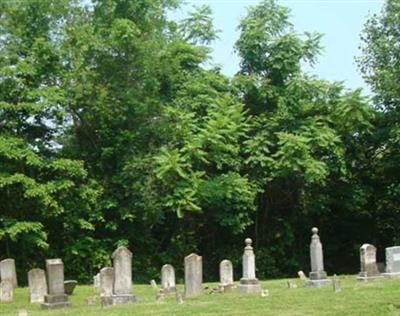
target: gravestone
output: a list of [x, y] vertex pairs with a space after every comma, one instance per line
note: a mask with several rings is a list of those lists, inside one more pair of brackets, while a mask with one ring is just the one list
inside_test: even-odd
[[182, 304], [184, 303], [182, 295], [180, 292], [176, 291], [176, 300], [177, 304]]
[[46, 278], [45, 271], [41, 269], [31, 269], [28, 273], [28, 281], [30, 297], [30, 303], [44, 303], [44, 297], [47, 293], [47, 283]]
[[255, 256], [252, 245], [252, 240], [249, 238], [245, 238], [245, 244], [244, 253], [242, 258], [243, 272], [243, 276], [240, 280], [240, 284], [237, 290], [241, 293], [261, 293], [262, 289], [260, 284], [256, 276]]
[[170, 264], [166, 264], [162, 266], [161, 273], [161, 286], [165, 293], [167, 293], [176, 292], [175, 275], [174, 267]]
[[341, 283], [340, 279], [337, 278], [336, 273], [333, 278], [333, 287], [334, 293], [338, 293], [341, 292]]
[[310, 251], [311, 271], [309, 275], [309, 280], [305, 284], [306, 286], [311, 287], [321, 287], [331, 285], [331, 281], [327, 278], [327, 274], [324, 270], [323, 256], [323, 252], [322, 245], [320, 241], [320, 238], [318, 234], [318, 228], [314, 227], [312, 230], [312, 234], [310, 247]]
[[219, 269], [220, 280], [219, 287], [224, 291], [228, 291], [234, 286], [233, 271], [233, 266], [231, 261], [229, 260], [223, 260], [220, 262]]
[[156, 282], [153, 278], [150, 282], [151, 287], [156, 290], [158, 291], [159, 290]]
[[289, 289], [292, 289], [297, 288], [297, 284], [295, 283], [291, 280], [287, 280], [287, 285]]
[[19, 310], [18, 311], [18, 316], [28, 316], [28, 314], [27, 310], [23, 309]]
[[65, 293], [70, 296], [71, 295], [72, 295], [76, 286], [78, 282], [75, 280], [68, 280], [64, 281], [64, 283]]
[[46, 274], [48, 293], [44, 298], [44, 302], [42, 305], [43, 308], [48, 309], [65, 308], [69, 307], [68, 297], [65, 293], [64, 284], [64, 267], [63, 263], [61, 259], [46, 259]]
[[17, 277], [16, 273], [15, 260], [10, 258], [0, 261], [0, 280], [10, 280], [14, 288], [18, 287], [17, 286]]
[[379, 272], [376, 261], [376, 247], [370, 244], [363, 244], [360, 249], [360, 264], [361, 270], [357, 278], [360, 281], [369, 281], [377, 279], [382, 278], [382, 276]]
[[385, 249], [386, 261], [386, 266], [385, 273], [383, 273], [383, 276], [388, 278], [399, 277], [400, 277], [400, 246], [396, 246], [392, 247], [389, 247]]
[[110, 267], [106, 267], [101, 269], [99, 274], [100, 284], [100, 294], [101, 298], [102, 306], [107, 305], [111, 305], [112, 303], [113, 290], [114, 278], [114, 269]]
[[184, 258], [185, 282], [185, 297], [194, 297], [202, 294], [203, 289], [202, 284], [202, 257], [193, 253]]
[[307, 278], [305, 274], [301, 269], [300, 271], [297, 272], [299, 273], [297, 273], [299, 277], [301, 280], [301, 281], [306, 282], [307, 280]]
[[5, 279], [0, 281], [0, 302], [11, 302], [13, 301], [13, 297], [14, 287], [12, 281], [9, 279]]
[[93, 277], [93, 281], [94, 291], [96, 293], [100, 293], [100, 273], [98, 273]]

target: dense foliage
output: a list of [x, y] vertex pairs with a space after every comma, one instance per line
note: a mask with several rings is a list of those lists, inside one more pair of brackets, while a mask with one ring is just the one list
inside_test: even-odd
[[297, 34], [290, 22], [290, 11], [271, 0], [266, 0], [251, 8], [239, 24], [240, 33], [235, 48], [241, 59], [240, 70], [232, 79], [224, 76], [217, 67], [210, 67], [210, 43], [219, 36], [212, 23], [209, 7], [198, 7], [181, 21], [173, 21], [167, 17], [180, 3], [174, 0], [95, 0], [91, 2], [74, 0], [0, 1], [0, 210], [0, 257], [15, 257], [20, 272], [43, 264], [44, 258], [61, 257], [65, 262], [67, 275], [86, 282], [100, 268], [109, 263], [112, 250], [123, 243], [134, 251], [134, 279], [143, 280], [157, 277], [162, 263], [173, 263], [181, 276], [183, 256], [196, 251], [204, 256], [205, 279], [215, 278], [219, 260], [230, 257], [239, 272], [244, 237], [253, 237], [257, 251], [258, 275], [263, 278], [291, 274], [300, 269], [308, 270], [308, 246], [311, 226], [318, 226], [323, 234], [327, 271], [348, 272], [358, 270], [358, 247], [365, 242], [375, 243], [380, 248], [397, 242], [400, 192], [398, 159], [400, 146], [397, 68], [399, 35], [397, 26], [400, 8], [396, 1], [388, 1], [383, 13], [367, 22], [363, 37], [364, 56], [358, 61], [376, 96], [374, 105], [363, 96], [361, 90], [349, 91], [340, 83], [326, 81], [303, 72], [303, 64], [315, 64], [320, 50], [320, 33]]

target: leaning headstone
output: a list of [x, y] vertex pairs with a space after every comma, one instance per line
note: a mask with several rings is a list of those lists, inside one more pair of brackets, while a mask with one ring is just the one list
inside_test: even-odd
[[93, 282], [94, 292], [96, 293], [100, 293], [100, 273], [97, 273], [93, 278]]
[[166, 264], [162, 266], [161, 273], [161, 286], [165, 293], [167, 293], [176, 292], [175, 275], [174, 267], [170, 264]]
[[307, 278], [305, 274], [301, 269], [300, 271], [297, 272], [299, 273], [297, 273], [299, 277], [301, 280], [301, 281], [306, 282], [307, 280]]
[[379, 272], [376, 262], [376, 247], [370, 244], [363, 244], [360, 249], [360, 264], [361, 270], [357, 278], [360, 281], [369, 281], [377, 279], [382, 278], [382, 276]]
[[64, 267], [63, 263], [61, 259], [47, 259], [46, 262], [46, 275], [48, 291], [44, 298], [44, 302], [42, 305], [43, 308], [48, 309], [65, 308], [69, 306], [68, 297], [65, 293], [64, 282]]
[[14, 287], [12, 281], [9, 279], [5, 279], [0, 282], [0, 302], [11, 302], [13, 301], [13, 297]]
[[385, 273], [383, 273], [383, 276], [389, 278], [400, 277], [400, 246], [395, 246], [393, 247], [389, 247], [385, 249], [386, 259], [386, 266]]
[[232, 288], [234, 284], [233, 273], [233, 266], [231, 261], [229, 260], [223, 260], [220, 262], [219, 269], [220, 280], [219, 287], [224, 291], [228, 291]]
[[30, 297], [30, 303], [44, 303], [44, 297], [47, 293], [47, 285], [45, 271], [41, 269], [31, 269], [28, 273], [28, 281]]
[[156, 282], [153, 278], [150, 282], [150, 284], [153, 289], [158, 291], [159, 290]]
[[327, 278], [327, 274], [324, 270], [323, 255], [322, 243], [321, 245], [319, 234], [318, 236], [318, 228], [314, 227], [312, 230], [312, 235], [310, 247], [310, 251], [311, 271], [309, 275], [309, 280], [305, 284], [310, 287], [321, 287], [331, 285], [331, 281]]
[[65, 282], [64, 280], [65, 293], [70, 296], [71, 295], [72, 295], [76, 286], [78, 282], [75, 280], [66, 280]]
[[10, 258], [0, 261], [0, 280], [10, 280], [14, 288], [18, 287], [17, 286], [17, 277], [16, 273], [15, 260]]
[[202, 257], [193, 253], [184, 258], [185, 281], [185, 297], [194, 297], [202, 294], [203, 289], [202, 284]]
[[255, 256], [252, 245], [252, 240], [249, 238], [245, 238], [245, 244], [244, 253], [242, 258], [243, 272], [243, 276], [240, 280], [240, 284], [237, 290], [241, 293], [261, 293], [262, 289], [260, 284], [256, 276]]
[[99, 275], [100, 283], [100, 287], [101, 305], [104, 306], [111, 305], [113, 304], [113, 300], [112, 298], [113, 294], [114, 274], [114, 269], [110, 267], [106, 267], [101, 269]]

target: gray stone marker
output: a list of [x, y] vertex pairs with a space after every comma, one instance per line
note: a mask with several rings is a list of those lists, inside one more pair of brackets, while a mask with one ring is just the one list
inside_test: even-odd
[[30, 297], [30, 303], [44, 303], [44, 297], [47, 293], [48, 289], [47, 290], [47, 285], [45, 271], [41, 269], [31, 269], [28, 273], [28, 281]]
[[103, 302], [109, 301], [112, 303], [113, 290], [114, 278], [114, 269], [111, 267], [106, 267], [101, 269], [99, 274], [100, 284], [100, 294], [102, 298], [102, 305], [104, 305]]
[[338, 293], [341, 292], [341, 283], [340, 279], [337, 278], [336, 273], [333, 278], [333, 287], [334, 293]]
[[42, 305], [43, 308], [48, 309], [65, 308], [69, 307], [68, 297], [65, 293], [64, 284], [64, 267], [63, 263], [61, 259], [47, 259], [46, 262], [46, 275], [48, 291], [44, 298], [44, 302]]
[[245, 238], [245, 244], [244, 253], [242, 258], [243, 272], [243, 276], [240, 280], [240, 284], [237, 290], [241, 293], [261, 293], [262, 289], [260, 284], [256, 276], [255, 256], [252, 245], [252, 240], [249, 238]]
[[161, 287], [164, 291], [164, 293], [167, 293], [176, 292], [175, 273], [174, 268], [171, 264], [166, 264], [162, 266], [161, 271]]
[[5, 279], [0, 282], [0, 302], [11, 302], [13, 301], [13, 297], [14, 287], [12, 281], [9, 279]]
[[73, 294], [75, 288], [78, 283], [78, 281], [74, 280], [65, 280], [64, 283], [65, 293], [70, 296], [71, 295]]
[[331, 281], [327, 278], [327, 274], [324, 270], [323, 255], [322, 243], [321, 245], [319, 234], [318, 236], [318, 228], [314, 227], [312, 230], [312, 234], [310, 247], [310, 251], [311, 271], [309, 275], [309, 280], [305, 284], [306, 286], [311, 287], [316, 287], [331, 286]]
[[289, 289], [292, 289], [297, 288], [297, 284], [295, 283], [291, 280], [287, 280], [287, 285]]
[[100, 273], [97, 273], [93, 278], [93, 282], [94, 292], [96, 293], [100, 293]]
[[395, 246], [393, 247], [389, 247], [385, 249], [386, 261], [386, 266], [385, 273], [383, 273], [383, 276], [389, 278], [400, 277], [400, 246]]
[[220, 262], [219, 269], [220, 280], [219, 287], [224, 290], [222, 291], [227, 291], [231, 290], [234, 285], [233, 270], [233, 266], [231, 261], [225, 259]]
[[192, 253], [184, 258], [185, 282], [185, 297], [194, 297], [202, 294], [203, 290], [202, 283], [202, 257], [196, 254]]
[[298, 275], [301, 280], [301, 281], [306, 282], [307, 280], [307, 278], [305, 274], [302, 270], [301, 270], [297, 272]]
[[377, 266], [376, 259], [376, 247], [370, 244], [363, 244], [360, 249], [360, 264], [361, 270], [357, 278], [360, 281], [369, 281], [377, 279], [382, 278], [382, 276], [379, 271]]
[[0, 261], [0, 280], [11, 280], [11, 284], [12, 283], [14, 288], [18, 287], [17, 282], [17, 277], [16, 273], [15, 260], [10, 258]]

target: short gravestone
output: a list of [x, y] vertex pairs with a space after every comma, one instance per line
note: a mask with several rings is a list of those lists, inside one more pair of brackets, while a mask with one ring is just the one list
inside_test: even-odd
[[291, 280], [287, 280], [287, 285], [289, 289], [292, 289], [297, 288], [297, 284], [295, 283]]
[[31, 269], [28, 273], [28, 280], [30, 299], [30, 303], [44, 303], [44, 297], [47, 293], [47, 283], [46, 278], [45, 271], [41, 269]]
[[94, 292], [96, 293], [100, 293], [100, 273], [97, 273], [93, 278], [93, 282]]
[[0, 281], [0, 302], [11, 302], [13, 301], [14, 287], [12, 281], [9, 279], [5, 279]]
[[176, 292], [175, 275], [174, 267], [170, 264], [166, 264], [162, 266], [161, 271], [161, 286], [165, 293], [167, 293]]
[[318, 234], [318, 228], [314, 227], [312, 230], [312, 234], [310, 246], [310, 251], [311, 271], [309, 275], [309, 280], [305, 284], [306, 286], [311, 287], [321, 287], [331, 285], [331, 281], [327, 278], [327, 274], [324, 270], [323, 253], [322, 245], [320, 241], [320, 238]]
[[65, 293], [64, 282], [64, 267], [63, 263], [61, 259], [47, 259], [46, 262], [46, 275], [48, 291], [44, 298], [44, 302], [42, 305], [43, 308], [48, 309], [65, 308], [69, 307], [68, 297]]
[[241, 293], [261, 293], [262, 289], [260, 284], [256, 276], [255, 256], [252, 245], [252, 240], [249, 238], [245, 238], [245, 244], [244, 253], [242, 259], [243, 271], [243, 275], [240, 280], [240, 284], [237, 290]]
[[233, 266], [231, 261], [225, 259], [220, 262], [219, 269], [220, 280], [219, 287], [225, 291], [229, 291], [234, 286], [233, 271]]
[[361, 270], [357, 278], [360, 281], [369, 281], [377, 279], [382, 278], [382, 276], [379, 271], [377, 266], [376, 259], [376, 247], [370, 244], [363, 244], [360, 249], [360, 266]]
[[383, 276], [389, 278], [400, 277], [400, 246], [395, 246], [393, 247], [389, 247], [385, 249], [386, 259], [386, 266], [385, 273], [383, 273]]
[[158, 291], [159, 289], [155, 280], [153, 278], [150, 282], [151, 287], [156, 290]]
[[333, 278], [333, 287], [334, 293], [338, 293], [341, 292], [341, 283], [340, 279], [337, 278], [336, 273]]
[[298, 275], [301, 280], [301, 281], [306, 282], [307, 280], [307, 278], [305, 274], [302, 270], [301, 270], [297, 272]]
[[101, 298], [101, 302], [102, 306], [111, 305], [112, 303], [113, 290], [114, 278], [114, 269], [111, 267], [105, 267], [100, 270], [99, 276], [100, 288], [99, 290]]
[[71, 295], [72, 295], [76, 286], [78, 282], [75, 280], [66, 280], [65, 282], [64, 280], [65, 293], [70, 296]]
[[185, 297], [194, 297], [202, 294], [203, 290], [202, 283], [202, 257], [193, 253], [184, 258], [184, 264], [185, 286], [184, 284], [185, 292]]
[[10, 258], [0, 261], [0, 280], [10, 280], [14, 288], [18, 287], [17, 286], [17, 276], [16, 271], [15, 260]]

